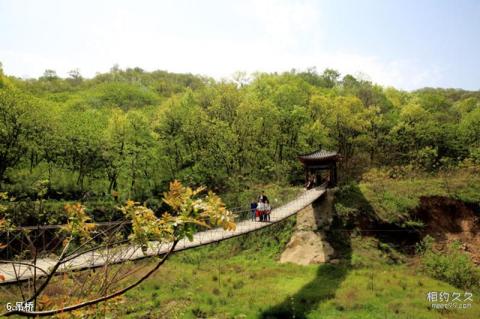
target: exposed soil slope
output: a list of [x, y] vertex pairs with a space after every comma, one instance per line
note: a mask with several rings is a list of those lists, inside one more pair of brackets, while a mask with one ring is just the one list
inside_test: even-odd
[[415, 212], [415, 216], [425, 224], [423, 235], [429, 235], [436, 239], [440, 244], [440, 249], [447, 244], [458, 239], [462, 244], [462, 248], [471, 255], [473, 260], [480, 265], [480, 221], [479, 206], [468, 205], [461, 201], [449, 198], [437, 196], [431, 197], [422, 197], [419, 206]]

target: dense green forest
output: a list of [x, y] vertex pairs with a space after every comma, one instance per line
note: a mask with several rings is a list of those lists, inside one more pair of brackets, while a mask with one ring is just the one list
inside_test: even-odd
[[[162, 195], [172, 180], [177, 179], [190, 186], [204, 185], [220, 194], [229, 207], [247, 204], [264, 189], [275, 205], [289, 200], [298, 194], [303, 183], [303, 171], [297, 156], [320, 148], [338, 151], [343, 159], [339, 163], [340, 188], [334, 190], [332, 227], [324, 234], [336, 252], [330, 264], [301, 266], [276, 262], [293, 235], [296, 225], [293, 217], [269, 228], [214, 245], [176, 254], [150, 281], [124, 296], [72, 316], [104, 317], [107, 312], [121, 317], [318, 318], [382, 318], [392, 313], [397, 318], [410, 318], [412, 313], [422, 318], [477, 318], [480, 310], [475, 302], [471, 308], [453, 312], [434, 312], [423, 298], [427, 290], [455, 291], [460, 289], [478, 294], [480, 252], [476, 227], [480, 189], [480, 91], [426, 88], [411, 92], [385, 87], [329, 69], [319, 72], [314, 69], [281, 73], [235, 74], [231, 80], [217, 81], [208, 77], [159, 71], [147, 72], [139, 68], [123, 70], [115, 66], [107, 73], [86, 80], [75, 69], [64, 79], [49, 69], [39, 79], [21, 79], [6, 75], [0, 68], [0, 226], [66, 223], [65, 203], [80, 202], [85, 205], [84, 216], [100, 222], [124, 217], [119, 207], [127, 198], [137, 201], [156, 212], [165, 211]], [[152, 260], [139, 261], [137, 267], [149, 266]], [[7, 294], [3, 289], [0, 299], [7, 301]], [[64, 285], [75, 285], [75, 281], [63, 281]]]
[[473, 92], [456, 89], [440, 89], [426, 88], [411, 92], [383, 87], [350, 75], [341, 76], [337, 71], [329, 69], [319, 72], [314, 69], [281, 73], [235, 74], [232, 80], [217, 81], [208, 77], [159, 71], [147, 72], [139, 68], [123, 70], [116, 65], [108, 72], [86, 80], [76, 69], [66, 78], [57, 77], [55, 70], [47, 70], [39, 79], [21, 79], [6, 75], [0, 70], [0, 190], [14, 201], [44, 198], [54, 200], [83, 200], [90, 198], [114, 200], [132, 198], [143, 202], [162, 193], [173, 178], [190, 185], [202, 185], [221, 193], [241, 191], [259, 183], [296, 184], [302, 181], [302, 170], [296, 155], [321, 148], [339, 151], [343, 157], [340, 173], [342, 182], [357, 178], [368, 169], [388, 167], [392, 176], [404, 170], [418, 170], [429, 172], [470, 162], [480, 162], [480, 91]]

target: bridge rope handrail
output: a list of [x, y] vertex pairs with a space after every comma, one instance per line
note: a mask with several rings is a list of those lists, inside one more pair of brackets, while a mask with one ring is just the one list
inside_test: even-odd
[[[284, 204], [272, 210], [271, 222], [260, 222], [245, 220], [238, 223], [236, 231], [225, 231], [220, 228], [216, 228], [197, 232], [194, 236], [193, 242], [183, 238], [178, 244], [175, 250], [178, 251], [192, 248], [217, 242], [252, 232], [277, 223], [295, 214], [321, 196], [325, 191], [324, 185], [304, 192], [294, 200]], [[118, 253], [113, 259], [106, 260], [101, 251], [80, 252], [73, 258], [64, 263], [61, 269], [57, 269], [59, 273], [77, 270], [100, 267], [107, 263], [121, 263], [127, 261], [140, 259], [163, 254], [166, 249], [168, 249], [169, 243], [150, 242], [151, 244], [145, 252], [141, 246], [129, 243], [119, 246]], [[33, 277], [32, 271], [25, 267], [18, 266], [18, 272], [22, 272], [21, 276], [9, 274], [0, 285], [26, 280]], [[2, 260], [0, 263], [0, 273], [4, 274], [8, 271], [9, 267], [17, 271], [13, 263], [9, 265], [8, 261]], [[47, 265], [53, 261], [48, 258], [41, 260]]]
[[[10, 228], [3, 232], [3, 241], [7, 246], [0, 256], [1, 260], [11, 260], [15, 256], [23, 253], [24, 249], [31, 250], [33, 243], [36, 243], [34, 248], [37, 254], [51, 253], [53, 249], [59, 248], [59, 244], [62, 240], [61, 237], [66, 235], [66, 233], [57, 233], [57, 230], [65, 228], [66, 224], [52, 224], [50, 225], [20, 226]], [[119, 220], [93, 223], [95, 227], [91, 234], [97, 234], [107, 232], [117, 227], [121, 227], [130, 225], [131, 221], [127, 219], [121, 219]], [[240, 223], [251, 218], [251, 209], [250, 204], [243, 206], [238, 206], [229, 210], [234, 213], [236, 223]], [[272, 210], [277, 209], [288, 203], [291, 199], [289, 195], [288, 197], [280, 200], [275, 199], [275, 204], [272, 206]], [[200, 227], [198, 231], [201, 232], [212, 228], [204, 228]], [[323, 185], [319, 187], [324, 187], [327, 185]], [[297, 197], [300, 195], [297, 192]], [[51, 233], [52, 230], [56, 233]]]
[[[19, 231], [38, 230], [61, 229], [67, 226], [67, 224], [46, 224], [42, 225], [38, 225], [24, 226], [16, 226], [11, 228], [7, 230], [8, 232]], [[130, 223], [130, 220], [122, 219], [117, 220], [91, 223], [98, 227], [105, 227], [118, 225], [124, 223]], [[238, 206], [234, 208], [227, 209], [237, 215], [250, 212], [251, 210], [250, 206], [244, 205], [246, 206]], [[285, 205], [285, 203], [281, 203], [276, 205], [271, 205], [272, 209], [274, 209]], [[246, 219], [248, 218], [244, 218], [239, 221]]]

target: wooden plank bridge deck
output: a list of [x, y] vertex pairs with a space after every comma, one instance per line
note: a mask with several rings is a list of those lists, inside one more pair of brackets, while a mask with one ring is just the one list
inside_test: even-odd
[[[269, 226], [277, 223], [295, 214], [312, 203], [326, 192], [325, 187], [323, 186], [304, 191], [300, 196], [284, 205], [272, 210], [270, 222], [260, 222], [249, 220], [245, 220], [237, 223], [236, 231], [226, 231], [220, 228], [212, 229], [196, 233], [192, 241], [185, 239], [181, 240], [175, 248], [175, 251], [179, 251], [210, 244], [252, 232]], [[151, 242], [148, 249], [143, 252], [140, 246], [130, 244], [113, 248], [108, 250], [90, 252], [79, 255], [63, 264], [57, 269], [57, 273], [76, 271], [84, 269], [100, 267], [106, 264], [119, 263], [160, 255], [166, 253], [173, 243], [166, 243], [160, 244], [155, 242]], [[10, 284], [20, 281], [24, 281], [34, 277], [34, 272], [33, 267], [28, 265], [33, 262], [25, 259], [24, 264], [14, 264], [8, 261], [0, 262], [0, 275], [2, 275], [4, 280], [0, 281], [0, 285], [5, 284]], [[36, 276], [39, 277], [46, 275], [39, 269], [49, 272], [52, 266], [56, 264], [57, 260], [50, 258], [37, 259], [37, 267]]]

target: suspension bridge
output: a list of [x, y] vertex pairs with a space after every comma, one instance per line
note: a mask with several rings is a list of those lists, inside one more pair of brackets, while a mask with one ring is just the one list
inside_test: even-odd
[[[198, 232], [194, 235], [193, 240], [184, 239], [176, 244], [174, 251], [179, 251], [211, 244], [259, 230], [266, 227], [276, 224], [297, 213], [321, 197], [326, 191], [326, 184], [303, 192], [293, 200], [272, 210], [269, 222], [260, 222], [251, 220], [247, 214], [243, 220], [237, 222], [235, 231], [227, 231], [220, 228], [216, 228]], [[127, 262], [164, 254], [169, 251], [174, 243], [166, 243], [150, 242], [147, 248], [129, 243], [121, 240], [122, 244], [114, 247], [107, 245], [101, 249], [87, 249], [76, 253], [62, 260], [61, 265], [55, 270], [56, 274], [101, 267], [107, 264], [114, 264]], [[47, 276], [58, 263], [58, 257], [48, 255], [41, 258], [30, 259], [8, 260], [0, 260], [0, 286]], [[126, 223], [104, 223], [111, 233], [118, 233]], [[60, 226], [42, 226], [43, 234], [49, 230], [54, 230]], [[40, 230], [40, 227], [31, 227], [31, 230]], [[57, 240], [57, 245], [62, 241]]]

